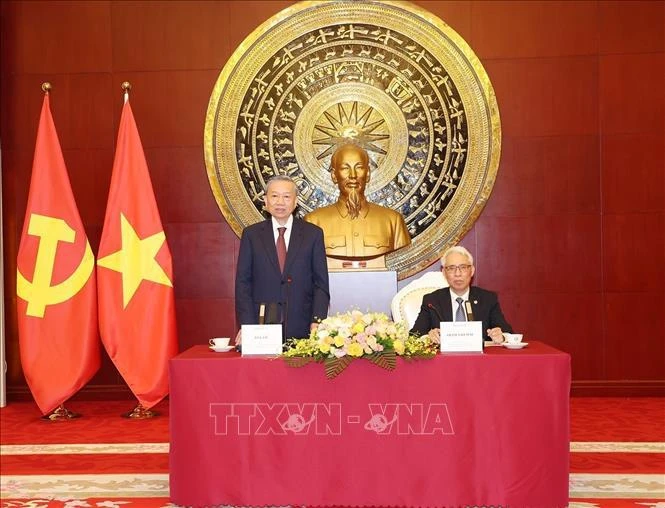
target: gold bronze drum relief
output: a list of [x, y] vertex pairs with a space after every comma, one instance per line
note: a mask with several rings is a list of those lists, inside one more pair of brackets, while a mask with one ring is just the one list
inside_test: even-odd
[[474, 223], [491, 193], [499, 162], [501, 138], [499, 115], [494, 93], [486, 73], [470, 48], [451, 28], [430, 13], [407, 2], [326, 1], [297, 3], [261, 25], [240, 45], [222, 70], [210, 99], [205, 128], [205, 157], [210, 183], [222, 213], [236, 233], [262, 219], [264, 184], [272, 175], [287, 174], [295, 180], [299, 189], [299, 216], [337, 201], [338, 190], [329, 173], [331, 155], [337, 146], [351, 139], [365, 149], [370, 157], [371, 178], [366, 193], [368, 200], [402, 213], [413, 243], [386, 256], [387, 268], [397, 270], [400, 280], [432, 264], [448, 246], [458, 242]]

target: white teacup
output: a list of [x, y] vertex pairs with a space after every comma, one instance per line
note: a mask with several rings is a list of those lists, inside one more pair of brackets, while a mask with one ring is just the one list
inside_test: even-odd
[[230, 338], [226, 337], [224, 338], [213, 338], [209, 340], [209, 345], [215, 348], [221, 348], [228, 347], [230, 342]]
[[508, 344], [517, 344], [521, 343], [523, 338], [523, 334], [509, 333], [503, 333], [505, 339]]

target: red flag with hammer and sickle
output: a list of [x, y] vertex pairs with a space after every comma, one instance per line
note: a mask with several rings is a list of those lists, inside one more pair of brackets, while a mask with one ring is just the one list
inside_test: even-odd
[[148, 409], [156, 404], [168, 394], [168, 360], [177, 353], [177, 343], [173, 283], [172, 260], [157, 206], [143, 149], [130, 104], [125, 102], [121, 117], [111, 182], [97, 264], [100, 333], [105, 347], [116, 367], [142, 406]]
[[50, 111], [49, 94], [44, 97], [37, 136], [29, 194], [17, 260], [17, 299], [19, 343], [22, 368], [28, 385], [36, 402], [43, 414], [49, 413], [68, 399], [87, 383], [100, 367], [94, 258], [75, 202], [56, 130]]

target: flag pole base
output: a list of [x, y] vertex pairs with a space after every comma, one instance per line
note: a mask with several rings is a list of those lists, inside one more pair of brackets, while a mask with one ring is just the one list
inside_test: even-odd
[[160, 415], [159, 413], [146, 408], [139, 403], [133, 410], [122, 414], [121, 416], [125, 418], [136, 419], [146, 419], [155, 417]]
[[65, 408], [64, 405], [61, 405], [49, 414], [41, 417], [42, 420], [49, 421], [66, 421], [77, 418], [81, 417], [81, 414], [73, 412]]

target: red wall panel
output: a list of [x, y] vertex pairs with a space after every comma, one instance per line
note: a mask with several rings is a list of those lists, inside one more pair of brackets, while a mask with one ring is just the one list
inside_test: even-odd
[[235, 0], [228, 3], [229, 12], [228, 15], [227, 36], [232, 53], [239, 46], [246, 37], [272, 16], [277, 13], [293, 4], [295, 2], [280, 0], [264, 0], [249, 2], [241, 0]]
[[492, 195], [482, 215], [491, 217], [510, 216], [557, 215], [581, 213], [599, 213], [600, 207], [599, 137], [595, 135], [580, 135], [576, 136], [563, 135], [542, 137], [503, 137], [501, 161], [499, 173]]
[[228, 36], [229, 30], [228, 18], [229, 2], [195, 1], [124, 1], [111, 3], [113, 58], [113, 71], [149, 71], [183, 69], [221, 69], [235, 47], [230, 45]]
[[634, 1], [602, 1], [598, 3], [599, 43], [600, 54], [621, 53], [646, 53], [657, 52], [662, 53], [665, 49], [665, 36], [663, 30], [663, 25], [665, 21], [665, 2], [649, 0]]
[[[503, 150], [497, 181], [483, 214], [461, 242], [476, 256], [477, 284], [499, 291], [508, 320], [529, 338], [540, 339], [572, 353], [574, 382], [605, 394], [626, 385], [637, 394], [665, 390], [665, 319], [665, 140], [665, 1], [461, 1], [417, 1], [417, 5], [441, 17], [469, 43], [481, 60], [495, 88], [502, 122]], [[221, 215], [208, 184], [203, 155], [203, 129], [210, 93], [226, 60], [249, 33], [292, 2], [263, 1], [209, 2], [134, 1], [79, 2], [18, 1], [1, 3], [0, 140], [2, 144], [3, 214], [9, 381], [14, 394], [26, 393], [18, 356], [15, 310], [15, 258], [25, 209], [43, 81], [53, 82], [52, 108], [76, 198], [94, 252], [97, 248], [103, 220], [122, 100], [121, 82], [132, 82], [132, 103], [173, 257], [180, 350], [204, 342], [211, 336], [234, 336], [234, 273], [239, 241]], [[88, 388], [91, 392], [125, 386], [108, 357]]]
[[502, 131], [506, 136], [538, 136], [583, 135], [596, 133], [598, 128], [598, 103], [597, 99], [598, 81], [597, 58], [592, 56], [532, 59], [513, 59], [489, 60], [484, 64], [494, 86], [501, 115]]
[[535, 337], [553, 346], [566, 351], [571, 355], [573, 380], [587, 380], [601, 381], [607, 379], [605, 356], [609, 351], [607, 347], [603, 332], [605, 324], [603, 312], [603, 296], [600, 291], [560, 292], [541, 292], [537, 287], [515, 293], [501, 291], [501, 306], [514, 329], [528, 331], [525, 337]]
[[579, 292], [593, 292], [601, 290], [600, 226], [600, 217], [595, 214], [568, 214], [519, 217], [481, 218], [476, 224], [477, 244], [476, 276], [475, 281], [480, 286], [498, 288], [505, 292], [519, 292], [536, 290], [540, 292], [561, 292], [573, 295]]
[[162, 221], [166, 223], [215, 223], [220, 221], [220, 212], [209, 183], [201, 145], [192, 147], [167, 147], [145, 148], [146, 159], [151, 171], [151, 178], [160, 210]]
[[100, 72], [110, 72], [112, 51], [110, 33], [111, 28], [110, 1], [87, 2], [77, 1], [64, 1], [54, 2], [45, 1], [19, 1], [3, 2], [3, 43], [9, 46], [10, 51], [5, 54], [11, 65], [11, 72], [31, 74], [38, 73], [48, 73], [52, 75]]
[[665, 151], [663, 147], [663, 131], [653, 133], [625, 134], [609, 134], [604, 136], [601, 149], [602, 167], [602, 192], [603, 212], [608, 213], [649, 212], [662, 212], [665, 199]]
[[[603, 240], [603, 269], [604, 289], [609, 292], [662, 291], [665, 283], [665, 215], [662, 211], [658, 212], [611, 214], [604, 215], [602, 228]], [[659, 319], [664, 322], [662, 312]]]
[[609, 55], [600, 57], [599, 89], [601, 129], [602, 134], [637, 133], [660, 133], [665, 135], [665, 68], [665, 52], [658, 53]]
[[597, 34], [595, 28], [597, 21], [597, 1], [579, 1], [571, 2], [566, 0], [554, 1], [490, 1], [472, 2], [472, 41], [475, 52], [483, 59], [495, 59], [540, 58], [595, 54], [597, 50]]
[[662, 380], [665, 367], [665, 341], [661, 340], [665, 335], [665, 320], [663, 316], [665, 305], [662, 290], [651, 291], [606, 293], [604, 310], [603, 317], [606, 323], [606, 348], [607, 378], [617, 380]]
[[202, 146], [203, 130], [208, 103], [212, 89], [219, 74], [219, 70], [166, 70], [150, 72], [125, 71], [114, 74], [114, 88], [116, 119], [116, 131], [120, 116], [122, 101], [121, 83], [128, 80], [132, 85], [132, 107], [144, 148], [163, 147]]

